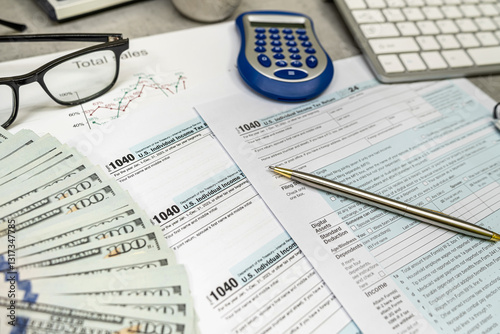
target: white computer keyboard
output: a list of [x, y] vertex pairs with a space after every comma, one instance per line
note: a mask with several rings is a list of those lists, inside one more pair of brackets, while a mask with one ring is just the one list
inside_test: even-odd
[[500, 2], [496, 0], [335, 0], [347, 24], [380, 80], [384, 82], [401, 82], [500, 73]]

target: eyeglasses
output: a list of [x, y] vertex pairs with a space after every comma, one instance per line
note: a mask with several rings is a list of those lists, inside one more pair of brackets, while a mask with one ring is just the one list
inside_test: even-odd
[[0, 36], [0, 43], [11, 42], [51, 42], [55, 41], [88, 42], [100, 42], [101, 44], [91, 46], [58, 58], [27, 74], [11, 77], [0, 78], [0, 124], [6, 129], [17, 117], [19, 105], [19, 88], [27, 84], [38, 82], [45, 92], [56, 102], [62, 105], [76, 105], [87, 102], [102, 95], [111, 89], [118, 78], [120, 54], [129, 48], [129, 39], [123, 39], [121, 34], [38, 34], [36, 35], [24, 35]]

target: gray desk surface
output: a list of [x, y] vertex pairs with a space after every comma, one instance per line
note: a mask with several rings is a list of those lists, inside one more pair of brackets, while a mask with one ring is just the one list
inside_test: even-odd
[[[51, 21], [33, 0], [0, 0], [1, 10], [0, 18], [29, 25], [26, 33], [87, 32], [115, 32], [122, 33], [125, 37], [132, 38], [185, 29], [206, 25], [183, 17], [174, 7], [170, 0], [146, 0], [63, 23], [58, 23]], [[277, 9], [301, 12], [312, 17], [315, 24], [316, 32], [324, 47], [333, 60], [346, 58], [360, 53], [342, 20], [333, 2], [325, 0], [242, 0], [241, 4], [236, 11], [228, 20], [234, 20], [236, 16], [243, 12], [251, 10], [266, 10]], [[50, 44], [44, 45], [44, 43], [29, 45], [9, 45], [9, 48], [2, 47], [0, 54], [0, 61], [20, 58], [58, 51], [64, 46]], [[500, 75], [489, 75], [471, 78], [471, 81], [496, 100], [500, 102]], [[0, 26], [0, 34], [12, 34], [12, 30]]]

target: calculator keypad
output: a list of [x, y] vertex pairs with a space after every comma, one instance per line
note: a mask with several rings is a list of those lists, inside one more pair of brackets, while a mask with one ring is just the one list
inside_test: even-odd
[[[318, 65], [318, 60], [316, 56], [316, 50], [312, 42], [305, 29], [278, 28], [274, 27], [269, 28], [261, 27], [254, 28], [255, 35], [255, 39], [251, 42], [255, 45], [253, 49], [258, 62], [262, 67], [275, 69], [273, 75], [278, 78], [290, 80], [297, 80], [306, 78], [310, 75], [310, 71], [316, 69]], [[270, 48], [266, 48], [267, 43], [265, 39], [269, 39]]]

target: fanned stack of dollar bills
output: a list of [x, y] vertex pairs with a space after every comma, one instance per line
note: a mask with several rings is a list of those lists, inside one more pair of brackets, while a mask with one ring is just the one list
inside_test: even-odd
[[187, 277], [184, 267], [176, 263], [172, 250], [168, 247], [160, 229], [152, 223], [126, 192], [113, 180], [73, 149], [61, 144], [49, 135], [40, 137], [28, 130], [22, 130], [14, 135], [0, 128], [0, 282], [0, 333], [155, 333], [198, 333]]

